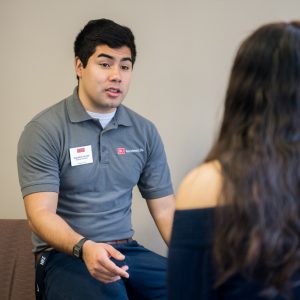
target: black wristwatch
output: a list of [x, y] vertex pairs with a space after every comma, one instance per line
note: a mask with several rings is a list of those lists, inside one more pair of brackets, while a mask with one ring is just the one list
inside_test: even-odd
[[73, 256], [77, 258], [82, 259], [82, 250], [83, 244], [89, 239], [85, 238], [82, 238], [79, 242], [74, 245], [72, 255], [73, 253]]

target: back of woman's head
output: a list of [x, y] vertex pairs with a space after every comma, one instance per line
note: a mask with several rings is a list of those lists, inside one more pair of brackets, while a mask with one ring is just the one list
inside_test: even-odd
[[222, 194], [216, 220], [214, 255], [219, 272], [219, 285], [236, 272], [241, 271], [250, 276], [261, 279], [269, 290], [287, 293], [290, 287], [291, 278], [300, 265], [300, 115], [300, 22], [270, 24], [260, 27], [243, 42], [239, 49], [232, 68], [225, 101], [224, 115], [219, 136], [206, 160], [218, 159], [221, 163], [224, 181]]
[[300, 121], [300, 23], [278, 23], [266, 25], [258, 29], [243, 42], [239, 49], [232, 69], [226, 96], [224, 118], [220, 135], [221, 140], [231, 140], [229, 145], [234, 148], [247, 147], [253, 143], [261, 143], [272, 142], [276, 139], [281, 138], [287, 139], [287, 142], [298, 138], [300, 131], [298, 126]]

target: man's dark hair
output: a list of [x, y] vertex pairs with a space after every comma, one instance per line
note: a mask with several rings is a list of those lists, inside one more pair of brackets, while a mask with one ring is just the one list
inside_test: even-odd
[[126, 46], [131, 50], [131, 54], [132, 64], [134, 64], [136, 56], [136, 48], [134, 40], [134, 36], [132, 32], [128, 27], [122, 26], [116, 23], [111, 20], [106, 19], [90, 20], [86, 25], [80, 32], [76, 38], [74, 45], [74, 49], [75, 57], [78, 57], [81, 61], [84, 67], [86, 67], [89, 58], [95, 51], [97, 46], [102, 45], [106, 45], [112, 48], [120, 48]]

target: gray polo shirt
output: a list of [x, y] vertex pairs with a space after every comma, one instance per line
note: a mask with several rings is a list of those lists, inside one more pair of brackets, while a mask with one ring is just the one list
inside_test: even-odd
[[[149, 121], [123, 105], [118, 108], [114, 117], [104, 130], [97, 120], [90, 117], [86, 112], [79, 99], [75, 88], [73, 95], [65, 99], [37, 115], [26, 126], [20, 138], [18, 146], [18, 168], [20, 184], [23, 196], [37, 192], [58, 192], [58, 204], [57, 213], [77, 232], [94, 241], [105, 241], [128, 238], [134, 234], [131, 221], [132, 188], [137, 185], [143, 197], [148, 200], [169, 195], [173, 193], [169, 170], [163, 145], [160, 137], [154, 125]], [[36, 251], [47, 245], [34, 235], [33, 240]]]

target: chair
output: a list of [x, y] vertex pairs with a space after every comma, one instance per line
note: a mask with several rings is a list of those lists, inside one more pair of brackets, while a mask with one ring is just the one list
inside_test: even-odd
[[32, 254], [31, 233], [26, 220], [20, 219], [0, 219], [0, 264], [1, 268], [0, 275], [0, 298], [3, 300], [35, 300], [35, 284], [34, 255]]

